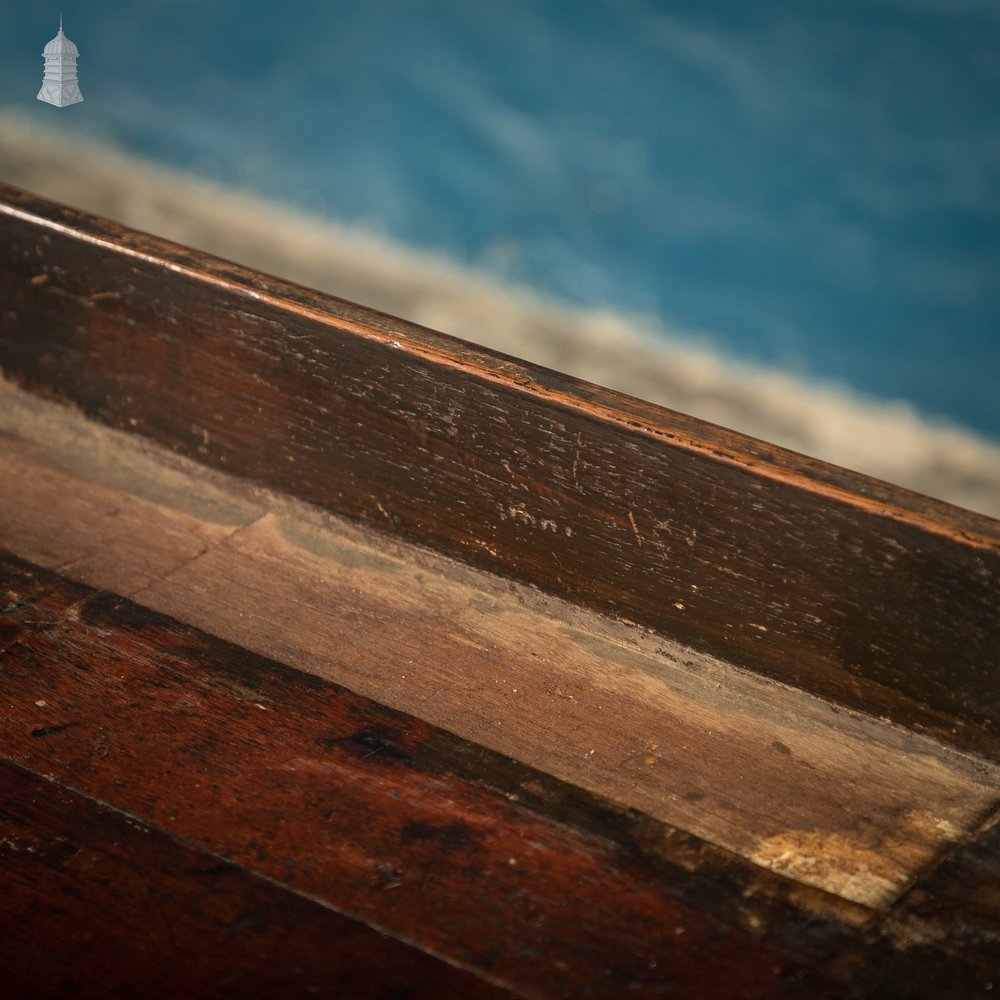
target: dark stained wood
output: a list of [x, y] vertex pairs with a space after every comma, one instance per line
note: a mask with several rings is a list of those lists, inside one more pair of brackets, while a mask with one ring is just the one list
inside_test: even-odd
[[[260, 491], [247, 503], [189, 498], [179, 508], [149, 493], [132, 462], [91, 492], [21, 456], [0, 467], [0, 489], [20, 491], [0, 517], [26, 551], [99, 587], [108, 586], [219, 630], [233, 645], [114, 595], [0, 555], [0, 966], [20, 994], [290, 994], [314, 985], [335, 995], [988, 997], [996, 986], [1000, 916], [996, 767], [1000, 759], [1000, 527], [998, 523], [0, 187], [0, 368], [6, 378], [176, 453], [355, 521], [334, 543], [337, 565], [321, 559], [305, 524], [284, 521]], [[549, 735], [551, 770], [610, 715], [632, 723], [646, 706], [660, 724], [667, 718], [690, 757], [631, 796], [618, 794], [634, 764], [636, 790], [651, 760], [619, 748], [614, 802], [581, 786], [585, 768], [568, 771], [570, 782], [546, 774], [545, 740], [517, 763], [472, 724], [473, 742], [437, 727], [423, 706], [437, 688], [394, 677], [410, 645], [414, 670], [472, 664], [526, 673], [542, 685], [583, 678], [602, 696], [562, 713], [564, 730], [546, 727], [539, 696], [526, 730]], [[697, 816], [718, 813], [699, 783], [733, 812], [712, 834], [767, 820], [783, 760], [789, 776], [785, 807], [803, 807], [795, 838], [735, 845], [745, 858], [693, 836]], [[469, 567], [457, 567], [446, 585], [425, 572], [443, 552], [499, 574], [461, 622]], [[842, 855], [838, 891], [871, 907], [812, 888], [834, 885], [795, 867], [795, 880], [777, 874], [790, 858]], [[597, 627], [563, 609], [554, 628], [544, 604], [508, 578], [620, 620]], [[882, 880], [884, 859], [924, 838], [882, 894], [857, 893], [852, 874]], [[371, 544], [357, 522], [429, 548], [403, 556]], [[719, 659], [681, 656], [666, 685], [661, 676], [672, 638]], [[505, 632], [525, 633], [553, 654], [533, 663], [530, 642], [501, 655]], [[473, 685], [452, 706], [483, 713], [485, 687]], [[447, 651], [408, 623], [436, 615]], [[732, 707], [704, 672], [721, 671], [733, 685]], [[848, 775], [857, 801], [844, 800], [841, 831], [835, 799]], [[982, 757], [962, 755], [898, 727], [900, 723]], [[831, 801], [801, 795], [807, 769]], [[767, 726], [787, 726], [800, 745], [769, 739]], [[409, 687], [408, 714], [381, 704]], [[731, 781], [742, 760], [758, 783]], [[367, 698], [315, 674], [356, 682]], [[921, 787], [941, 808], [914, 808]], [[820, 699], [739, 672], [780, 679]], [[867, 822], [868, 842], [843, 837]], [[656, 802], [691, 794], [691, 808]]]
[[161, 831], [9, 763], [0, 763], [0, 967], [5, 997], [79, 996], [281, 997], [313, 995], [356, 998], [413, 997], [500, 998], [518, 996], [371, 927], [249, 872], [246, 868], [178, 842]]
[[915, 961], [919, 952], [923, 951], [922, 961], [929, 966], [935, 965], [935, 957], [944, 951], [953, 959], [968, 965], [970, 978], [984, 995], [1000, 988], [1000, 811], [992, 816], [970, 840], [926, 875], [897, 903], [890, 921], [900, 937], [911, 940], [910, 961]]
[[81, 407], [85, 413], [189, 456], [629, 621], [854, 709], [884, 716], [999, 760], [1000, 532], [995, 522], [425, 330], [53, 204], [5, 187], [0, 202], [0, 368], [18, 383]]

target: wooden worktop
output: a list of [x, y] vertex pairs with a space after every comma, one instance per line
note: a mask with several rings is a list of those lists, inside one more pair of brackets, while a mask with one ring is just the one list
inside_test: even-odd
[[0, 859], [7, 882], [0, 960], [23, 992], [380, 996], [953, 996], [986, 994], [1000, 959], [1000, 736], [1000, 526], [997, 522], [35, 198], [0, 186], [0, 705]]

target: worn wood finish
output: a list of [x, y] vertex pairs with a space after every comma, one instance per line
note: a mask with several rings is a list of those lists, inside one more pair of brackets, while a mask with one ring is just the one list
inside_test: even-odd
[[[4, 188], [0, 196], [0, 368], [34, 396], [0, 391], [0, 541], [63, 575], [0, 556], [0, 964], [21, 993], [288, 994], [311, 987], [343, 995], [866, 997], [990, 996], [999, 957], [998, 673], [998, 524], [115, 226]], [[61, 412], [47, 423], [37, 394], [76, 404], [111, 428]], [[46, 937], [63, 947], [46, 963]]]
[[164, 454], [34, 399], [7, 391], [4, 409], [23, 436], [0, 438], [0, 466], [5, 469], [9, 494], [0, 510], [0, 546], [95, 587], [111, 590], [245, 647], [327, 678], [618, 803], [636, 809], [810, 884], [869, 905], [886, 906], [930, 863], [1000, 801], [1000, 770], [877, 720], [837, 713], [809, 696], [743, 672], [652, 635], [605, 621], [596, 615], [350, 525]]
[[892, 924], [899, 928], [899, 933], [914, 942], [922, 942], [927, 951], [943, 951], [959, 956], [977, 970], [981, 986], [1000, 990], [1000, 812], [997, 812], [958, 849], [931, 871], [899, 901], [893, 911]]
[[[247, 872], [281, 889], [272, 905], [293, 910], [277, 924], [301, 931], [304, 948], [326, 926], [300, 911], [302, 896], [444, 959], [466, 973], [529, 996], [673, 995], [699, 984], [713, 996], [838, 995], [846, 989], [839, 953], [850, 944], [841, 923], [823, 915], [820, 894], [807, 922], [788, 906], [782, 880], [682, 836], [676, 850], [694, 872], [643, 845], [667, 842], [669, 830], [653, 838], [642, 821], [536, 772], [332, 685], [220, 642], [111, 595], [89, 593], [15, 560], [0, 559], [0, 587], [23, 608], [43, 594], [49, 609], [44, 627], [9, 644], [0, 660], [0, 699], [5, 707], [0, 757], [56, 785], [40, 785], [8, 770], [0, 777], [17, 785], [5, 809], [4, 868], [16, 876], [12, 918], [31, 919], [33, 906], [83, 890], [89, 880], [145, 935], [141, 892], [187, 911], [176, 944], [183, 952], [202, 920], [225, 954], [214, 924], [216, 908], [239, 917], [264, 890]], [[108, 841], [107, 810], [142, 821], [142, 835]], [[226, 861], [225, 897], [214, 898], [196, 873]], [[370, 963], [393, 944], [333, 919], [336, 933], [371, 937]], [[369, 967], [388, 994], [394, 976], [419, 972], [421, 956], [412, 956], [390, 975]], [[38, 865], [54, 869], [35, 890], [21, 884]], [[100, 881], [111, 868], [122, 872], [121, 897]], [[327, 975], [351, 974], [334, 946]], [[187, 854], [168, 842], [146, 839], [149, 827], [184, 845]], [[72, 838], [65, 830], [82, 814], [90, 815]], [[35, 913], [34, 933], [46, 927], [44, 916]], [[101, 807], [69, 801], [70, 791]], [[432, 963], [430, 984], [445, 973]], [[78, 869], [65, 862], [84, 850]], [[831, 899], [828, 913], [846, 912]]]
[[19, 383], [80, 406], [86, 413], [202, 461], [531, 584], [561, 597], [646, 626], [711, 655], [999, 759], [1000, 535], [994, 522], [496, 354], [4, 188], [0, 202], [0, 368]]
[[988, 996], [994, 983], [999, 849], [994, 820], [918, 883], [889, 915], [861, 909], [788, 881], [690, 837], [317, 678], [251, 654], [112, 595], [94, 592], [9, 557], [0, 557], [0, 620], [23, 631], [0, 652], [0, 870], [4, 981], [27, 994], [163, 995], [166, 986], [191, 995], [297, 995], [299, 985], [351, 996], [528, 996], [897, 997]]

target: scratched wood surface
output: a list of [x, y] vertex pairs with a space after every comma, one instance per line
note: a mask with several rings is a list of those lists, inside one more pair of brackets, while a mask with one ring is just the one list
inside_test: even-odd
[[[4, 879], [0, 956], [8, 984], [25, 984], [25, 995], [161, 995], [167, 986], [201, 995], [326, 993], [347, 996], [561, 996], [863, 997], [987, 995], [990, 971], [967, 926], [975, 914], [986, 937], [997, 918], [996, 897], [980, 894], [972, 911], [945, 865], [923, 884], [953, 908], [943, 924], [963, 936], [963, 946], [858, 907], [848, 921], [843, 905], [680, 833], [321, 679], [252, 654], [120, 598], [91, 590], [9, 557], [0, 557], [1, 632], [0, 858]], [[953, 864], [981, 875], [996, 871], [997, 844], [983, 840], [971, 867], [959, 851]]]
[[[408, 717], [326, 683], [207, 637], [116, 597], [84, 590], [10, 559], [0, 561], [0, 590], [8, 595], [9, 627], [21, 630], [3, 651], [0, 692], [5, 708], [0, 757], [56, 786], [3, 771], [17, 804], [5, 810], [4, 858], [17, 871], [17, 891], [2, 902], [13, 923], [31, 919], [31, 906], [46, 907], [51, 890], [35, 884], [34, 870], [54, 868], [57, 898], [101, 879], [103, 867], [134, 865], [117, 905], [127, 917], [130, 893], [208, 893], [202, 878], [164, 886], [161, 882], [222, 864], [238, 883], [216, 904], [229, 914], [263, 884], [282, 887], [277, 909], [313, 900], [383, 933], [377, 943], [391, 953], [385, 938], [412, 943], [469, 974], [529, 995], [619, 996], [632, 990], [664, 994], [698, 978], [726, 995], [768, 996], [780, 979], [804, 970], [786, 946], [758, 940], [748, 927], [707, 916], [682, 897], [705, 877], [677, 887], [680, 870], [651, 871], [605, 837], [563, 824], [515, 799], [514, 788], [541, 802], [559, 795], [559, 785]], [[88, 844], [91, 823], [69, 836], [65, 829], [90, 802], [170, 839], [164, 854], [142, 837], [115, 842], [115, 825]], [[477, 787], [462, 772], [491, 775], [500, 792]], [[217, 913], [180, 901], [191, 909], [194, 929]], [[585, 814], [589, 803], [567, 790], [571, 805]], [[199, 857], [177, 859], [178, 841]], [[152, 866], [157, 880], [143, 886], [142, 873]], [[825, 947], [838, 941], [835, 927]]]
[[203, 462], [619, 618], [630, 620], [715, 657], [807, 690], [840, 705], [887, 718], [999, 760], [1000, 532], [996, 522], [485, 350], [50, 203], [6, 186], [0, 194], [0, 368], [17, 383], [79, 406], [89, 415]]
[[388, 545], [379, 535], [196, 466], [7, 387], [0, 400], [0, 463], [8, 493], [0, 510], [0, 547], [87, 584], [126, 596], [249, 649], [322, 676], [592, 792], [671, 824], [796, 879], [870, 906], [888, 907], [914, 877], [1000, 803], [1000, 769], [878, 720], [838, 713], [810, 696], [735, 669], [702, 654], [405, 544]]
[[859, 997], [991, 996], [997, 984], [1000, 864], [997, 802], [1000, 531], [996, 522], [496, 354], [0, 186], [0, 510], [0, 550], [0, 580], [0, 965], [14, 989], [29, 995], [234, 995], [300, 995]]

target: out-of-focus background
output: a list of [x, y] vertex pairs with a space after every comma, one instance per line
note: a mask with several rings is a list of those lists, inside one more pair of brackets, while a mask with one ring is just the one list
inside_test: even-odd
[[[992, 0], [778, 0], [658, 3], [651, 0], [380, 0], [245, 4], [227, 0], [0, 2], [0, 179], [504, 350], [977, 509], [1000, 514], [1000, 5]], [[56, 32], [60, 15], [78, 48], [83, 104], [58, 109], [35, 100], [42, 76], [41, 48]]]

